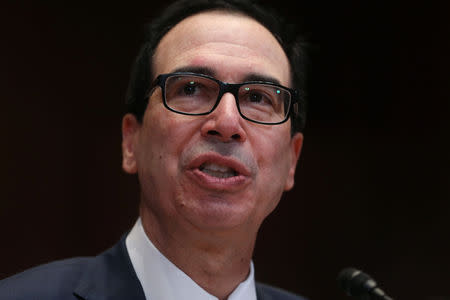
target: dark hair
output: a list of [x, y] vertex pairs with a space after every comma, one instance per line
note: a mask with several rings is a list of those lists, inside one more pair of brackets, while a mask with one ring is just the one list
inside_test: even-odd
[[292, 132], [301, 131], [304, 127], [306, 115], [305, 85], [306, 69], [305, 64], [306, 60], [305, 43], [297, 32], [298, 27], [293, 24], [286, 22], [271, 9], [265, 8], [253, 0], [178, 0], [166, 8], [146, 29], [146, 34], [144, 42], [135, 60], [132, 70], [126, 97], [127, 112], [134, 114], [139, 121], [141, 121], [145, 111], [147, 103], [145, 97], [154, 76], [152, 68], [152, 61], [154, 52], [163, 36], [172, 28], [185, 18], [204, 11], [219, 10], [241, 13], [254, 19], [263, 25], [275, 36], [287, 55], [291, 68], [291, 86], [299, 91], [299, 102], [298, 113], [291, 111]]

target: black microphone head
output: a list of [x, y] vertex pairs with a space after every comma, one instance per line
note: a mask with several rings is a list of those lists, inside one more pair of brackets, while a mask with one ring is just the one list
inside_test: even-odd
[[357, 297], [361, 299], [370, 299], [370, 295], [373, 289], [377, 288], [377, 283], [368, 275], [364, 273], [359, 270], [352, 268], [345, 268], [338, 274], [337, 280], [339, 285], [349, 296], [353, 296]]

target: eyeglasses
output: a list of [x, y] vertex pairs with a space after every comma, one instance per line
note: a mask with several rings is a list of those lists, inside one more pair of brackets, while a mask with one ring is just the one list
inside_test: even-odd
[[234, 95], [237, 107], [240, 114], [244, 119], [257, 123], [271, 125], [280, 124], [287, 121], [293, 103], [297, 101], [297, 91], [274, 83], [255, 81], [247, 82], [236, 84], [225, 83], [209, 76], [195, 73], [183, 72], [175, 72], [177, 73], [162, 74], [158, 76], [151, 86], [147, 95], [147, 99], [158, 85], [162, 88], [162, 96], [164, 105], [167, 109], [176, 113], [187, 115], [206, 115], [214, 111], [224, 94], [228, 92]]

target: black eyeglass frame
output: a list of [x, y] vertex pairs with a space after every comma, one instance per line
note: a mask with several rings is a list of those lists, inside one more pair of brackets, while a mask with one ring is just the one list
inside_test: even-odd
[[[150, 86], [148, 91], [145, 97], [145, 101], [148, 101], [155, 88], [160, 85], [162, 91], [163, 105], [169, 110], [173, 112], [185, 115], [207, 115], [213, 112], [218, 105], [224, 94], [228, 92], [234, 96], [237, 108], [241, 117], [251, 122], [266, 125], [277, 125], [286, 122], [290, 117], [291, 111], [295, 104], [298, 104], [299, 100], [299, 91], [271, 82], [259, 81], [249, 81], [235, 84], [223, 82], [213, 77], [203, 74], [188, 72], [175, 72], [173, 73], [159, 74]], [[167, 78], [178, 75], [190, 75], [209, 79], [215, 82], [219, 85], [219, 92], [215, 103], [209, 112], [199, 113], [190, 113], [178, 111], [168, 106], [166, 99], [165, 85]], [[281, 121], [277, 122], [263, 122], [250, 119], [243, 114], [240, 109], [238, 93], [241, 86], [248, 85], [249, 84], [263, 84], [283, 89], [289, 92], [291, 97], [289, 106], [288, 106], [285, 118]]]

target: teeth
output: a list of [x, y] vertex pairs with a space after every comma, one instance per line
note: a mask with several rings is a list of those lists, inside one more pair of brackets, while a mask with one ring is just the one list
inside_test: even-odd
[[205, 169], [207, 170], [219, 172], [228, 172], [233, 171], [232, 169], [226, 166], [224, 166], [212, 163], [206, 163], [201, 167], [204, 171]]
[[237, 175], [237, 172], [230, 168], [226, 166], [219, 165], [212, 163], [206, 163], [200, 167], [200, 170], [205, 173], [215, 177], [222, 178], [227, 178], [232, 177]]

